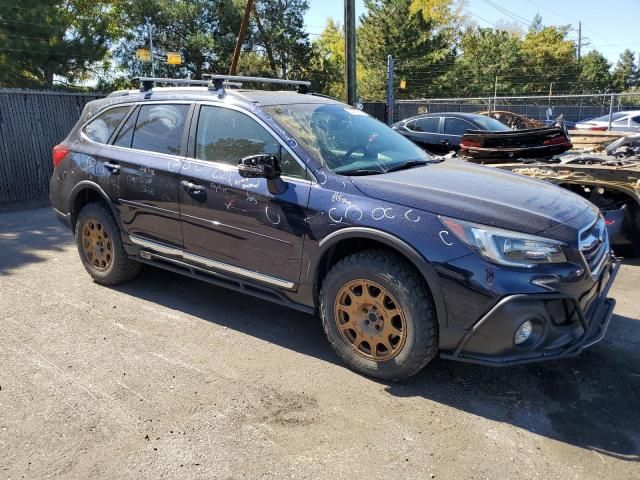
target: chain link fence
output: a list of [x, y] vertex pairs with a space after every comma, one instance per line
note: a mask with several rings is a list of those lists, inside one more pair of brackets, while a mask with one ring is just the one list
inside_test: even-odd
[[627, 110], [640, 110], [640, 91], [639, 93], [616, 94], [579, 95], [533, 96], [454, 98], [440, 98], [396, 101], [393, 121], [396, 122], [412, 116], [424, 113], [457, 112], [463, 112], [470, 113], [492, 111], [506, 111], [541, 121], [553, 120], [562, 114], [567, 122], [574, 122]]

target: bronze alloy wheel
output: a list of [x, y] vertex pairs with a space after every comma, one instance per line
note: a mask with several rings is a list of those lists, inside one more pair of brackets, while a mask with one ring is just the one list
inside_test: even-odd
[[82, 247], [87, 260], [95, 269], [102, 271], [106, 270], [111, 266], [113, 255], [113, 247], [109, 233], [105, 229], [101, 222], [93, 218], [89, 218], [84, 223], [82, 229]]
[[345, 284], [340, 290], [336, 298], [334, 310], [336, 324], [343, 338], [351, 348], [361, 356], [374, 361], [385, 361], [394, 358], [402, 349], [405, 343], [407, 335], [407, 324], [404, 314], [397, 301], [386, 289], [377, 283], [370, 280], [356, 279]]

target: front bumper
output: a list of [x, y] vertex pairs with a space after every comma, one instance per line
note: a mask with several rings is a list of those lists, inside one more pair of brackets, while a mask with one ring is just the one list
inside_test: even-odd
[[[441, 352], [442, 358], [494, 366], [514, 365], [563, 358], [577, 355], [584, 349], [600, 341], [604, 336], [609, 325], [615, 304], [615, 300], [607, 296], [620, 267], [620, 262], [613, 257], [592, 289], [580, 298], [561, 293], [527, 294], [510, 295], [503, 298], [472, 327], [453, 351]], [[525, 320], [531, 320], [535, 328], [531, 339], [520, 346], [514, 344], [513, 339], [515, 331]]]

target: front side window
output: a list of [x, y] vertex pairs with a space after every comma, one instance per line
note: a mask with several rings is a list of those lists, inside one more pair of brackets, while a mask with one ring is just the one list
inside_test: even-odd
[[242, 112], [222, 107], [206, 106], [201, 107], [196, 134], [196, 158], [204, 160], [237, 166], [239, 160], [248, 156], [260, 154], [270, 154], [279, 157], [282, 175], [300, 178], [305, 178], [305, 170], [286, 150], [282, 149], [277, 139], [255, 120]]
[[447, 135], [461, 136], [468, 130], [473, 130], [474, 128], [469, 122], [456, 118], [445, 118], [444, 133]]
[[133, 133], [132, 148], [142, 150], [166, 154], [179, 155], [187, 116], [190, 106], [185, 104], [150, 104], [141, 106]]
[[427, 161], [431, 158], [412, 142], [391, 128], [361, 111], [342, 104], [293, 104], [266, 107], [265, 110], [302, 146], [319, 161], [335, 173], [349, 174], [355, 170], [364, 174], [369, 171], [380, 173], [400, 164], [413, 161]]
[[112, 108], [102, 113], [95, 118], [83, 128], [83, 132], [92, 140], [99, 143], [107, 143], [109, 139], [120, 123], [130, 108], [130, 106], [125, 106]]

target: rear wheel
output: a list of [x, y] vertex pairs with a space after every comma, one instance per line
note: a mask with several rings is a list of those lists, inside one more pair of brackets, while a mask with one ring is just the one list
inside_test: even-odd
[[93, 277], [96, 282], [107, 285], [113, 285], [124, 282], [136, 276], [139, 272], [141, 265], [137, 262], [130, 260], [125, 252], [122, 242], [119, 229], [108, 207], [103, 202], [93, 202], [84, 206], [78, 215], [75, 232], [75, 238], [80, 257], [87, 272]]
[[339, 356], [352, 368], [367, 375], [385, 380], [402, 380], [420, 371], [437, 354], [437, 325], [430, 293], [424, 280], [414, 267], [401, 257], [386, 251], [370, 250], [350, 255], [334, 265], [324, 280], [322, 288], [320, 312], [327, 337]]

